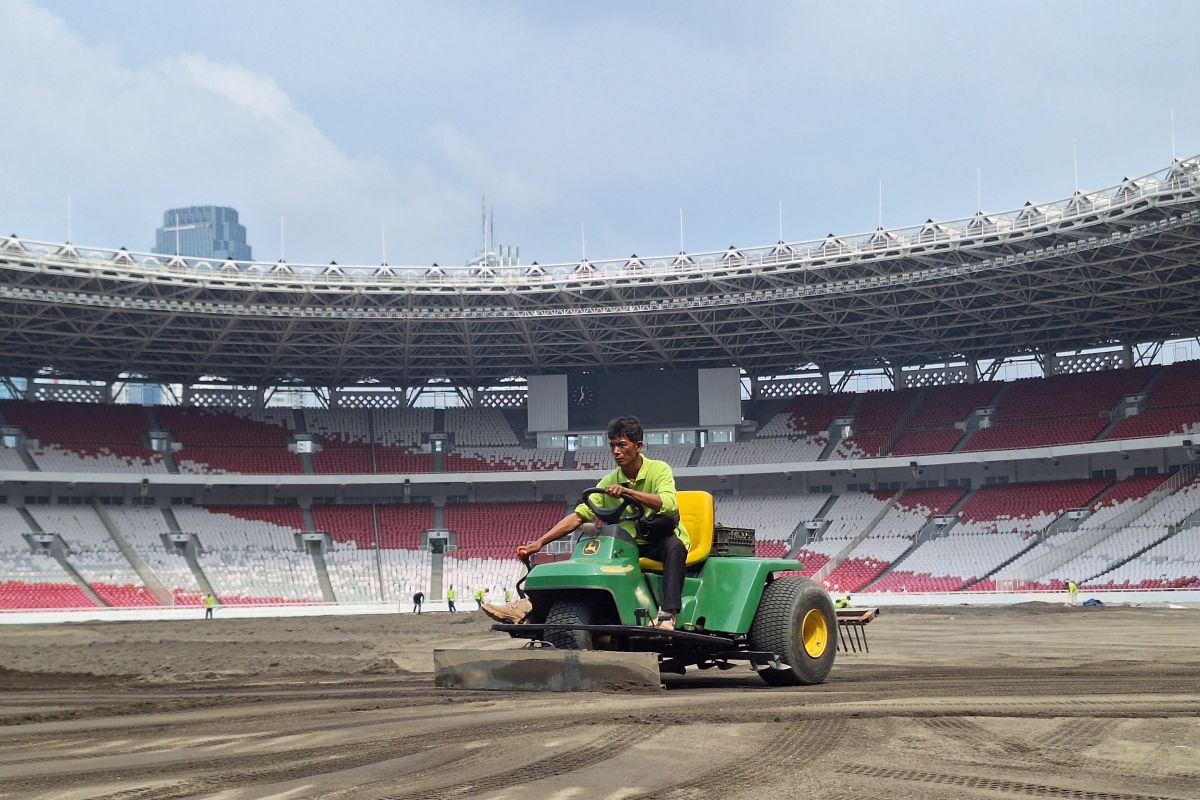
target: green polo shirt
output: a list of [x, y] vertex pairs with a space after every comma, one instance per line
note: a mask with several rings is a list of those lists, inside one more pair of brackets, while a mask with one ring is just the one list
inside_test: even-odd
[[[657, 495], [662, 499], [661, 513], [674, 513], [678, 511], [675, 482], [670, 465], [665, 462], [644, 457], [636, 479], [630, 480], [619, 467], [608, 474], [597, 483], [597, 489], [619, 484], [640, 492]], [[675, 534], [685, 546], [690, 548], [690, 538], [682, 520], [675, 529]], [[594, 521], [595, 515], [586, 504], [582, 503], [576, 507], [575, 512], [586, 521]], [[637, 536], [634, 521], [621, 522], [619, 526], [640, 543], [645, 543], [645, 540]], [[616, 508], [622, 499], [605, 495], [601, 500], [601, 506], [605, 508]], [[647, 517], [659, 512], [646, 508]]]

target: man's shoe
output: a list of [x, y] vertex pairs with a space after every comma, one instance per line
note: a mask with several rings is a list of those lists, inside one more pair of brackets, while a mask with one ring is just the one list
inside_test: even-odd
[[483, 604], [482, 609], [485, 614], [496, 621], [509, 624], [515, 624], [523, 622], [532, 609], [532, 602], [526, 599], [519, 599], [505, 604], [493, 604], [487, 603]]
[[662, 630], [671, 631], [675, 631], [676, 613], [664, 611], [660, 611], [656, 620], [653, 626]]

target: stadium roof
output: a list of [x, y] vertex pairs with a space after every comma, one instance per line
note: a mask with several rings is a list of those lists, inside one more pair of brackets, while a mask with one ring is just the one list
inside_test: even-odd
[[343, 386], [366, 381], [408, 386], [438, 376], [477, 386], [508, 376], [585, 370], [738, 365], [752, 374], [778, 374], [812, 362], [827, 370], [911, 365], [1196, 336], [1200, 328], [1200, 161], [1192, 158], [1107, 189], [1013, 211], [858, 235], [711, 253], [544, 266], [496, 267], [363, 267], [221, 262], [0, 238], [0, 373], [21, 376], [49, 369], [64, 377], [112, 380], [125, 372], [164, 382], [193, 382], [206, 375], [249, 386], [293, 381], [312, 386]]

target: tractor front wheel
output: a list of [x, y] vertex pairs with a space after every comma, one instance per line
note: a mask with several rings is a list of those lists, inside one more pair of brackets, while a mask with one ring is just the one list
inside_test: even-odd
[[813, 685], [822, 683], [832, 667], [836, 653], [837, 621], [832, 601], [822, 587], [814, 581], [797, 577], [785, 577], [776, 580], [765, 588], [751, 627], [749, 638], [752, 649], [776, 654], [784, 665], [779, 669], [768, 667], [758, 672], [764, 681], [773, 686]]
[[[594, 605], [586, 600], [571, 600], [561, 599], [554, 601], [550, 608], [545, 621], [549, 625], [591, 625], [595, 618]], [[546, 630], [544, 640], [556, 648], [567, 650], [594, 650], [592, 632], [575, 630]]]

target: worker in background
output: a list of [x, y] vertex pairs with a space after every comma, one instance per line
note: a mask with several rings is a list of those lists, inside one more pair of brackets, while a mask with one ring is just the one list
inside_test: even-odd
[[503, 590], [505, 603], [511, 603], [512, 599], [512, 593], [511, 589], [506, 585]]
[[834, 605], [836, 609], [849, 608], [851, 605], [851, 597], [848, 593], [847, 595], [843, 597], [836, 600]]
[[217, 604], [217, 600], [214, 594], [210, 592], [204, 598], [205, 615], [204, 620], [213, 619], [213, 610]]
[[1079, 586], [1074, 580], [1067, 580], [1067, 586], [1070, 605], [1076, 605], [1078, 602]]
[[482, 609], [486, 593], [486, 589], [481, 587], [476, 589], [473, 596], [477, 604], [477, 609]]
[[453, 584], [451, 584], [447, 593], [447, 598], [448, 610], [453, 613], [456, 612], [456, 607], [455, 603], [457, 596], [457, 592], [454, 588]]
[[413, 612], [417, 614], [422, 613], [422, 608], [424, 597], [423, 591], [418, 590], [413, 596]]

